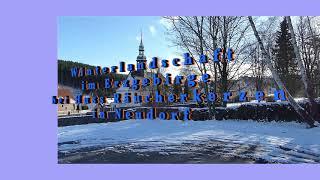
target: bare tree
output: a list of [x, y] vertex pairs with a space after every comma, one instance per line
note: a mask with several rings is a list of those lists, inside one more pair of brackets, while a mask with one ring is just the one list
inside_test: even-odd
[[264, 60], [263, 59], [261, 51], [259, 47], [259, 45], [256, 45], [252, 51], [253, 51], [252, 58], [252, 74], [254, 78], [255, 82], [255, 87], [257, 91], [261, 91], [265, 88], [263, 88], [264, 84], [264, 80], [266, 72], [266, 65]]
[[316, 127], [314, 124], [314, 120], [312, 116], [294, 100], [290, 93], [284, 85], [279, 76], [277, 72], [272, 65], [272, 62], [270, 54], [267, 52], [261, 39], [251, 16], [247, 16], [255, 36], [259, 44], [265, 60], [267, 66], [271, 72], [272, 76], [279, 87], [280, 88], [286, 93], [289, 103], [300, 116], [302, 120], [308, 124], [310, 128], [315, 127]]
[[[297, 30], [297, 42], [300, 52], [303, 64], [305, 68], [307, 78], [308, 78], [310, 82], [313, 87], [311, 88], [315, 91], [313, 92], [315, 96], [320, 95], [320, 85], [319, 81], [320, 77], [320, 62], [319, 58], [320, 52], [320, 33], [316, 31], [315, 25], [311, 21], [311, 17], [304, 17], [300, 16], [299, 19]], [[312, 18], [315, 19], [315, 17]]]
[[[205, 53], [204, 29], [205, 17], [203, 16], [199, 17], [195, 16], [191, 17], [184, 17], [178, 16], [180, 17], [165, 17], [170, 20], [173, 25], [173, 32], [175, 32], [176, 40], [175, 42], [177, 46], [181, 47], [189, 52], [192, 57], [192, 58], [196, 59], [196, 55], [200, 55]], [[201, 75], [206, 74], [207, 72], [207, 67], [203, 64], [202, 64], [197, 61], [195, 61], [196, 64]], [[212, 108], [212, 103], [208, 100], [207, 103], [209, 110], [209, 117], [210, 119], [214, 118], [214, 114], [215, 112]], [[209, 91], [208, 86], [209, 85], [205, 84], [205, 94], [208, 95]]]
[[[199, 55], [208, 55], [209, 59], [208, 63], [202, 64], [196, 61], [196, 66], [200, 75], [207, 73], [212, 77], [210, 85], [214, 90], [216, 92], [222, 93], [230, 90], [233, 84], [231, 80], [237, 78], [242, 73], [244, 73], [249, 70], [240, 67], [246, 62], [248, 57], [243, 56], [248, 43], [245, 38], [248, 31], [249, 24], [244, 17], [226, 16], [186, 17], [179, 16], [177, 17], [164, 17], [171, 22], [172, 26], [170, 33], [173, 37], [172, 42], [183, 50], [188, 52], [194, 59], [199, 59]], [[218, 63], [214, 63], [211, 56], [217, 47], [224, 49], [223, 53], [224, 61]], [[236, 60], [229, 62], [226, 59], [226, 49], [230, 47], [233, 48], [237, 55]], [[210, 116], [214, 117], [215, 109], [215, 104], [208, 101], [209, 112]], [[209, 92], [208, 84], [204, 84], [205, 94]]]
[[300, 70], [301, 78], [302, 81], [304, 86], [305, 92], [310, 104], [310, 112], [311, 116], [309, 117], [311, 122], [312, 121], [314, 122], [319, 115], [318, 114], [318, 108], [316, 103], [314, 99], [314, 92], [312, 84], [307, 76], [306, 70], [304, 65], [303, 64], [300, 52], [299, 51], [295, 34], [291, 20], [290, 16], [286, 16], [286, 19], [288, 23], [289, 29], [291, 33], [291, 37], [295, 55]]

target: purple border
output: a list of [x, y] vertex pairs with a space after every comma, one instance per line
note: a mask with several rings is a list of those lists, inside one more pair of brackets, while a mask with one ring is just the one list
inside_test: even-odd
[[[81, 1], [71, 0], [42, 1], [38, 0], [33, 0], [17, 2], [13, 1], [1, 2], [0, 8], [1, 18], [0, 38], [1, 50], [1, 111], [1, 163], [0, 179], [74, 179], [78, 180], [87, 179], [109, 179], [116, 178], [131, 179], [137, 176], [142, 176], [146, 179], [236, 179], [246, 176], [246, 179], [270, 179], [274, 178], [303, 179], [319, 176], [320, 165], [57, 165], [57, 134], [56, 107], [50, 104], [50, 96], [56, 94], [57, 70], [57, 50], [57, 16], [68, 15], [319, 15], [320, 2], [315, 0], [305, 1], [288, 1], [270, 0], [266, 1], [248, 0], [238, 1], [234, 0], [213, 2], [212, 0], [198, 1], [182, 1], [164, 0], [156, 2], [148, 0], [120, 0], [109, 2], [102, 0]], [[195, 3], [204, 5], [195, 8]], [[23, 95], [33, 99], [23, 99]], [[219, 4], [222, 8], [217, 8]]]

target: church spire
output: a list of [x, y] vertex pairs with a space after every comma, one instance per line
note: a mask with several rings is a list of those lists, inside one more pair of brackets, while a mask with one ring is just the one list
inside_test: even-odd
[[[137, 68], [139, 63], [140, 65], [141, 63], [146, 64], [147, 60], [146, 61], [146, 56], [144, 55], [144, 51], [143, 38], [142, 29], [141, 31], [141, 39], [139, 47], [139, 54], [138, 54], [136, 62], [137, 62]], [[142, 76], [143, 78], [144, 74], [144, 71], [142, 70], [135, 72], [135, 75]]]
[[142, 29], [141, 32], [141, 39], [139, 47], [139, 51], [144, 51], [143, 38]]
[[141, 45], [142, 43], [142, 36], [143, 38], [142, 29], [141, 31]]

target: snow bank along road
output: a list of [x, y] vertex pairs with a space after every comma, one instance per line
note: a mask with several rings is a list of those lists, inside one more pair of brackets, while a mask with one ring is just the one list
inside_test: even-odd
[[310, 129], [306, 129], [305, 125], [296, 123], [262, 122], [229, 120], [221, 121], [176, 121], [154, 120], [130, 120], [110, 123], [81, 125], [62, 127], [58, 128], [58, 149], [59, 163], [320, 163], [320, 127]]

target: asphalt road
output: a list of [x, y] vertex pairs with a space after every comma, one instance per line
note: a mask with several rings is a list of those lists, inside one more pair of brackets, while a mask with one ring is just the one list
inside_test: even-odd
[[[255, 159], [250, 155], [256, 151], [262, 151], [261, 147], [254, 145], [232, 144], [220, 141], [211, 140], [204, 142], [175, 144], [170, 145], [159, 142], [129, 143], [125, 144], [120, 144], [105, 146], [82, 148], [66, 152], [58, 151], [58, 163], [62, 164], [69, 163], [89, 164], [104, 163], [108, 163], [143, 164], [167, 164], [184, 163], [191, 164], [195, 163], [214, 164], [224, 164], [231, 163], [229, 164], [250, 163], [270, 163], [261, 159]], [[68, 143], [75, 144], [79, 142], [67, 142], [59, 144], [58, 146]]]

